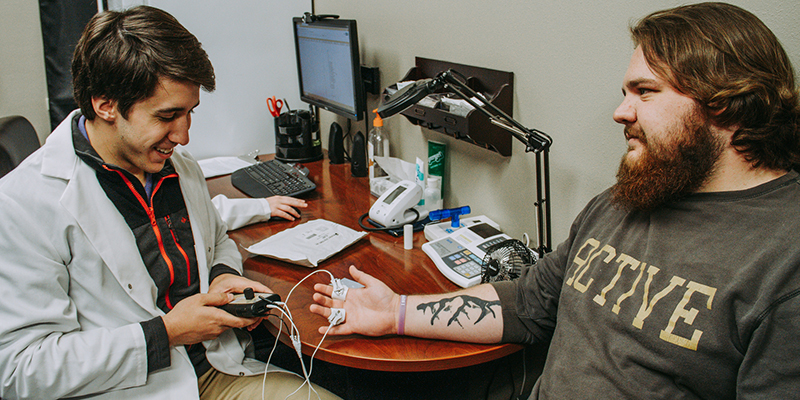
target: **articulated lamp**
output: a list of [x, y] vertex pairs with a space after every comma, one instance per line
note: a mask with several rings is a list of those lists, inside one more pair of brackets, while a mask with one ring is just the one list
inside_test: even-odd
[[415, 104], [427, 96], [439, 90], [443, 89], [453, 93], [487, 116], [490, 122], [508, 131], [515, 138], [525, 144], [527, 152], [533, 152], [536, 157], [536, 179], [537, 199], [535, 205], [537, 209], [537, 218], [538, 250], [539, 257], [551, 250], [551, 224], [549, 200], [550, 193], [549, 170], [549, 149], [553, 140], [546, 134], [535, 129], [528, 129], [493, 104], [482, 95], [466, 85], [464, 76], [451, 69], [440, 73], [434, 78], [428, 78], [417, 81], [405, 87], [389, 97], [387, 101], [377, 109], [377, 114], [383, 119], [398, 113]]

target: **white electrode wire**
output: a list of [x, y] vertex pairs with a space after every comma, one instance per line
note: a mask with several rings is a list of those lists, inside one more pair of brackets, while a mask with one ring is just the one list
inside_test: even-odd
[[310, 376], [313, 370], [313, 363], [315, 355], [321, 346], [330, 330], [334, 325], [330, 324], [323, 335], [319, 343], [312, 354], [310, 358], [309, 367], [309, 376]]
[[[291, 327], [289, 335], [294, 344], [295, 336], [299, 343], [299, 331], [293, 321], [291, 313], [287, 303], [293, 292], [300, 284], [313, 275], [320, 272], [328, 273], [333, 281], [335, 278], [332, 273], [326, 270], [316, 270], [309, 274], [294, 285], [283, 302], [276, 302], [276, 304], [281, 304], [283, 308], [275, 306], [268, 306], [268, 308], [273, 308], [279, 310], [282, 314], [280, 319], [282, 323], [285, 316], [289, 319]], [[304, 378], [304, 382], [293, 392], [286, 396], [287, 399], [299, 391], [305, 384], [309, 384], [309, 390], [308, 397], [310, 400], [312, 391], [316, 394], [318, 399], [320, 399], [319, 394], [310, 382], [311, 369], [313, 366], [313, 360], [316, 353], [333, 325], [331, 323], [317, 346], [311, 356], [308, 370], [307, 371], [301, 352], [298, 356], [304, 377], [294, 373], [291, 373], [299, 377]], [[276, 337], [276, 341], [269, 355], [265, 369], [262, 386], [262, 400], [265, 400], [266, 375], [268, 372], [268, 367], [277, 345], [278, 338], [282, 332], [283, 324], [280, 322], [278, 334]]]
[[[320, 399], [319, 393], [315, 390], [311, 384], [310, 379], [313, 369], [313, 363], [315, 356], [321, 345], [324, 341], [327, 335], [330, 330], [334, 325], [330, 324], [327, 329], [325, 333], [316, 347], [310, 358], [309, 366], [307, 375], [304, 384], [299, 387], [286, 398], [291, 396], [301, 389], [306, 383], [308, 384], [310, 389], [313, 390], [316, 395], [317, 393], [318, 400]], [[310, 397], [310, 390], [309, 392], [309, 399]]]
[[285, 298], [284, 303], [288, 302], [289, 299], [293, 292], [300, 284], [313, 275], [320, 272], [324, 272], [329, 274], [331, 278], [332, 282], [335, 278], [332, 273], [326, 270], [321, 269], [312, 272], [298, 282], [289, 292], [286, 299]]
[[[287, 295], [286, 299], [284, 300], [284, 304], [286, 304], [291, 296], [294, 290], [298, 287], [307, 279], [316, 273], [325, 272], [331, 277], [332, 282], [335, 278], [332, 273], [326, 270], [320, 269], [310, 273], [293, 286]], [[300, 355], [298, 354], [303, 372], [306, 379], [310, 384], [309, 375], [306, 370], [304, 361]], [[289, 335], [295, 335], [299, 339], [299, 332], [294, 324], [292, 324], [292, 330]], [[287, 305], [285, 307], [289, 314], [290, 319], [291, 317], [291, 313]], [[317, 350], [321, 346], [321, 342], [317, 347]]]
[[[278, 339], [282, 330], [284, 321], [282, 316], [281, 318], [281, 322], [279, 325], [279, 331], [272, 349], [266, 363], [262, 385], [262, 400], [265, 400], [265, 396], [266, 378], [271, 359], [277, 346]], [[275, 305], [269, 305], [266, 307], [280, 311], [283, 315], [288, 317], [290, 324], [296, 331], [296, 327], [290, 315], [287, 314], [285, 310]], [[293, 372], [284, 370], [282, 371], [274, 371], [279, 372], [288, 373], [304, 379], [304, 385], [307, 378]], [[288, 310], [288, 307], [286, 307], [285, 303], [281, 303], [275, 302], [281, 304]], [[303, 369], [305, 373], [305, 367], [303, 364]], [[303, 362], [301, 359], [301, 364]], [[301, 384], [300, 388], [303, 386]], [[319, 395], [317, 394], [317, 395], [319, 399]], [[316, 390], [313, 391], [316, 393]], [[310, 399], [310, 392], [309, 397]]]

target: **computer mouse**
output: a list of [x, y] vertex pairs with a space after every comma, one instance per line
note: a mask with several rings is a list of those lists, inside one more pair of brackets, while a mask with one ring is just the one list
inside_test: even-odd
[[[270, 222], [273, 221], [289, 221], [288, 219], [278, 216], [271, 216], [269, 220]], [[300, 210], [294, 207], [292, 207], [297, 213], [299, 216], [300, 217], [296, 217], [295, 220], [300, 219], [298, 218], [302, 217], [302, 214]]]

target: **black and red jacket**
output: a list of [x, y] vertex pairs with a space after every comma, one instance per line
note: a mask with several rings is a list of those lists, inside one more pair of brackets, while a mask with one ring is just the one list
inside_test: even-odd
[[[120, 167], [105, 163], [80, 130], [78, 116], [73, 120], [73, 142], [77, 156], [94, 169], [101, 187], [126, 221], [136, 241], [142, 260], [157, 288], [156, 305], [167, 314], [180, 300], [200, 292], [200, 282], [191, 223], [180, 186], [179, 178], [169, 159], [161, 171], [152, 175], [152, 188], [149, 196], [138, 178]], [[168, 337], [161, 317], [142, 322], [148, 349], [148, 372], [170, 366]], [[187, 347], [198, 376], [211, 368], [205, 357], [205, 348], [199, 344]], [[217, 265], [212, 268], [209, 282], [222, 273], [239, 273], [226, 265]]]

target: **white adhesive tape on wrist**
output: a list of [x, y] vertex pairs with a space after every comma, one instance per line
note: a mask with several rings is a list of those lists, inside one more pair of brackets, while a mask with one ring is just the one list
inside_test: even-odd
[[328, 318], [329, 323], [332, 325], [338, 325], [344, 322], [345, 320], [346, 313], [344, 309], [340, 308], [331, 308], [331, 313], [329, 317]]
[[348, 287], [343, 284], [340, 279], [333, 279], [331, 283], [333, 290], [331, 298], [337, 300], [345, 301], [348, 290]]

